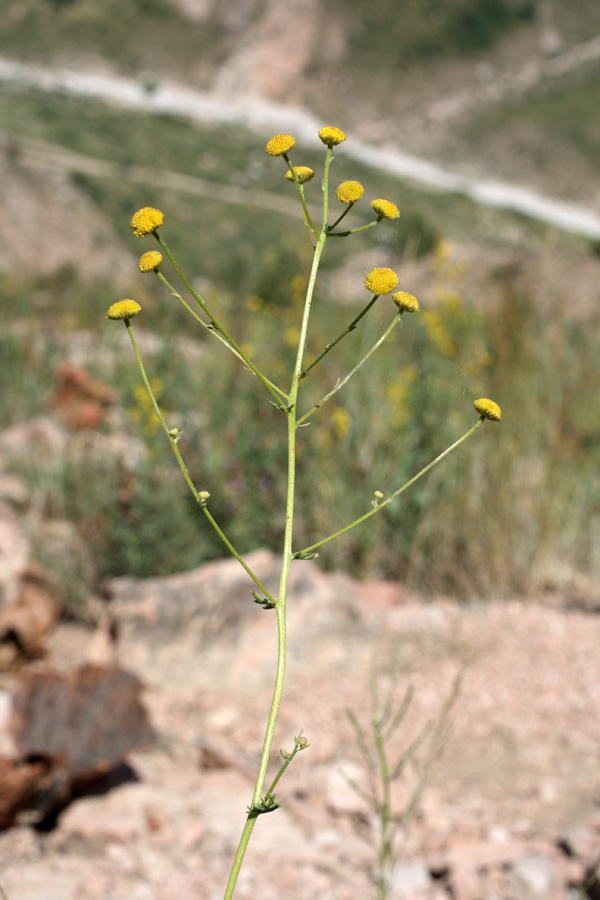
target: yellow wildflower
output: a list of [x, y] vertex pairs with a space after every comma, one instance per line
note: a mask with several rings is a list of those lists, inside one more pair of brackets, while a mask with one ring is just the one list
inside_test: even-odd
[[290, 134], [277, 134], [271, 137], [265, 146], [265, 150], [267, 154], [274, 157], [286, 155], [295, 145], [295, 140]]
[[390, 293], [398, 285], [399, 281], [398, 275], [392, 270], [388, 268], [380, 268], [373, 268], [367, 275], [364, 282], [366, 288], [374, 294], [380, 295]]
[[474, 401], [474, 405], [477, 411], [482, 417], [495, 421], [500, 421], [502, 417], [501, 408], [496, 402], [486, 398], [482, 398]]
[[163, 261], [163, 255], [158, 251], [148, 251], [142, 255], [138, 262], [138, 268], [141, 273], [146, 273], [157, 270]]
[[420, 309], [420, 305], [417, 299], [414, 295], [400, 290], [392, 295], [392, 299], [401, 311], [412, 312], [418, 312]]
[[353, 180], [348, 180], [341, 183], [337, 188], [335, 196], [340, 201], [347, 204], [354, 203], [362, 197], [364, 192], [364, 188], [360, 182]]
[[295, 327], [290, 327], [285, 330], [283, 337], [284, 343], [288, 346], [292, 347], [296, 347], [298, 344], [300, 333], [299, 329]]
[[340, 407], [335, 407], [332, 411], [331, 416], [334, 435], [339, 439], [345, 438], [352, 424], [352, 419], [349, 413], [344, 409]]
[[150, 207], [144, 207], [136, 212], [133, 216], [130, 223], [131, 229], [135, 236], [140, 237], [152, 233], [157, 228], [163, 224], [164, 219], [164, 215], [160, 210]]
[[107, 318], [115, 320], [122, 319], [129, 319], [137, 314], [141, 311], [141, 307], [136, 301], [129, 299], [124, 299], [111, 305], [106, 314]]
[[393, 202], [383, 199], [376, 199], [371, 202], [371, 206], [378, 216], [380, 218], [391, 219], [396, 219], [400, 217], [400, 212], [397, 206]]
[[[315, 172], [310, 167], [304, 166], [294, 166], [294, 172], [298, 183], [302, 184], [311, 180], [315, 176]], [[291, 171], [289, 169], [285, 174], [285, 178], [289, 181], [294, 181]]]
[[337, 145], [346, 140], [346, 134], [340, 129], [333, 126], [326, 126], [321, 129], [318, 134], [319, 137], [323, 143], [330, 147]]

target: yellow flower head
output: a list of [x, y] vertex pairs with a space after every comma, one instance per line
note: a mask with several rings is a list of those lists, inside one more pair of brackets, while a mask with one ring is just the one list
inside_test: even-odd
[[164, 219], [164, 215], [160, 210], [150, 207], [144, 207], [136, 212], [132, 218], [130, 223], [131, 229], [135, 236], [140, 237], [151, 233], [157, 228], [163, 224]]
[[337, 145], [346, 140], [346, 134], [340, 129], [333, 126], [326, 126], [321, 129], [318, 134], [319, 137], [323, 143], [330, 147]]
[[138, 262], [138, 268], [141, 273], [146, 273], [157, 270], [163, 261], [163, 255], [158, 251], [148, 251], [141, 256]]
[[475, 410], [483, 417], [495, 421], [500, 421], [502, 417], [501, 408], [496, 402], [486, 398], [482, 398], [474, 401]]
[[380, 218], [390, 219], [396, 219], [400, 217], [400, 212], [397, 206], [393, 202], [383, 199], [374, 199], [370, 204], [373, 209]]
[[371, 292], [378, 295], [390, 293], [398, 285], [399, 281], [398, 275], [392, 270], [388, 268], [373, 268], [367, 275], [364, 282], [366, 288]]
[[393, 294], [392, 298], [397, 307], [402, 311], [411, 312], [418, 312], [420, 309], [420, 305], [417, 299], [414, 295], [403, 291], [400, 291]]
[[[315, 176], [315, 172], [310, 167], [304, 166], [295, 166], [294, 171], [298, 183], [302, 184], [311, 180]], [[291, 172], [289, 169], [285, 174], [285, 178], [290, 181], [294, 180]]]
[[335, 196], [339, 200], [344, 203], [350, 204], [355, 202], [363, 196], [364, 190], [363, 186], [358, 181], [352, 180], [348, 180], [341, 183], [337, 188]]
[[277, 134], [271, 137], [265, 146], [265, 152], [269, 155], [274, 157], [286, 155], [295, 145], [295, 140], [290, 134]]
[[115, 320], [122, 319], [129, 319], [137, 314], [141, 311], [141, 307], [136, 301], [129, 299], [124, 299], [111, 305], [106, 314], [107, 318]]

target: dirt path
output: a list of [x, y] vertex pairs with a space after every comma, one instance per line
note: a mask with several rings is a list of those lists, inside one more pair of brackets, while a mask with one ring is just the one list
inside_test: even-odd
[[[122, 107], [142, 110], [151, 113], [178, 115], [198, 121], [217, 123], [238, 123], [260, 132], [292, 130], [299, 143], [314, 143], [314, 136], [321, 124], [308, 111], [246, 98], [235, 102], [210, 94], [199, 92], [174, 83], [165, 83], [149, 93], [140, 82], [110, 74], [86, 73], [63, 70], [53, 70], [0, 58], [0, 81], [16, 82], [50, 92], [64, 92], [77, 96], [98, 98]], [[442, 191], [461, 194], [484, 206], [511, 210], [562, 229], [593, 239], [600, 239], [600, 216], [592, 210], [539, 194], [525, 187], [495, 181], [474, 179], [391, 147], [378, 147], [353, 139], [343, 148], [346, 154], [376, 169]]]

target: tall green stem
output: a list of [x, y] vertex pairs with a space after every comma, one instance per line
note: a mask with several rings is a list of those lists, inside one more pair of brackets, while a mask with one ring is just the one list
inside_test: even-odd
[[276, 607], [278, 630], [278, 652], [276, 678], [251, 805], [236, 853], [223, 900], [232, 900], [241, 867], [257, 816], [267, 810], [261, 806], [268, 765], [283, 692], [285, 676], [287, 643], [286, 624], [287, 593], [292, 555], [296, 462], [297, 401], [310, 315], [317, 273], [326, 240], [328, 170], [331, 154], [330, 149], [327, 156], [323, 183], [324, 201], [324, 217], [322, 229], [317, 241], [307, 290], [295, 364], [289, 396], [289, 406], [286, 412], [288, 423], [288, 457], [286, 513], [279, 592]]

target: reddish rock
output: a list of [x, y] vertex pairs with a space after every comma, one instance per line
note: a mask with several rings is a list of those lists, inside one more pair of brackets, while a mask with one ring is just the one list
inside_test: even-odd
[[60, 606], [60, 600], [58, 590], [51, 576], [39, 566], [31, 564], [21, 573], [17, 599], [0, 610], [0, 642], [12, 642], [15, 646], [18, 654], [27, 659], [34, 659], [45, 655], [49, 636], [57, 620]]
[[70, 430], [97, 429], [105, 422], [110, 407], [114, 402], [114, 394], [108, 387], [93, 378], [83, 369], [68, 362], [63, 362], [57, 369], [57, 383], [50, 402], [59, 418]]
[[140, 699], [141, 683], [133, 675], [119, 668], [87, 665], [66, 674], [46, 667], [27, 672], [15, 693], [13, 703], [12, 731], [21, 759], [44, 760], [48, 767], [47, 784], [37, 793], [35, 807], [42, 817], [60, 810], [69, 800], [74, 790], [108, 772], [121, 762], [130, 750], [148, 741], [153, 735]]
[[43, 762], [27, 763], [15, 761], [0, 757], [0, 829], [7, 829], [13, 825], [18, 813], [29, 806], [40, 782], [47, 770], [47, 766]]

